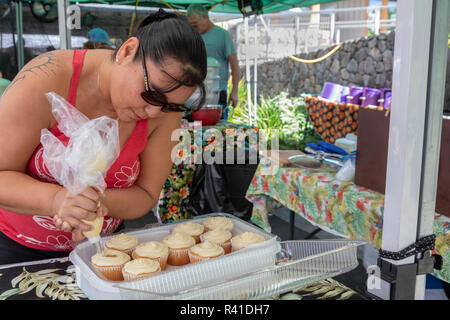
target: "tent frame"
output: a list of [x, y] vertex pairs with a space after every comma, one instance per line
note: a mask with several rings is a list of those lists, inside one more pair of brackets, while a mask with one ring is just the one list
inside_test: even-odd
[[[397, 252], [414, 243], [423, 236], [433, 235], [433, 229], [439, 160], [447, 55], [447, 37], [449, 29], [449, 4], [447, 0], [398, 0], [398, 10], [394, 56], [392, 109], [390, 120], [388, 159], [387, 165], [385, 205], [383, 216], [382, 249]], [[382, 258], [380, 262], [389, 264], [398, 271], [397, 280], [389, 283], [381, 278], [381, 287], [371, 291], [375, 295], [384, 299], [424, 299], [425, 285], [425, 275], [417, 275], [417, 265], [423, 256], [412, 256], [405, 259], [396, 261]], [[414, 274], [404, 269], [410, 267]], [[402, 277], [408, 280], [401, 281]]]

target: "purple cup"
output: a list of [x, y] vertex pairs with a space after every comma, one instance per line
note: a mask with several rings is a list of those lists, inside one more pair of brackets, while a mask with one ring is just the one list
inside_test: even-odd
[[359, 105], [361, 104], [361, 100], [360, 99], [363, 94], [363, 87], [355, 86], [351, 86], [349, 87], [350, 91], [349, 95], [347, 95], [346, 99], [346, 103], [350, 103], [352, 104]]
[[381, 91], [378, 89], [366, 87], [364, 87], [363, 94], [361, 98], [362, 102], [362, 106], [370, 106], [368, 105], [374, 106], [378, 106], [379, 104], [379, 100], [381, 95]]
[[385, 93], [384, 106], [385, 109], [388, 109], [390, 107], [392, 100], [392, 91], [389, 91]]
[[380, 98], [377, 105], [380, 106], [384, 107], [386, 109], [390, 106], [392, 98], [392, 90], [389, 88], [383, 88], [379, 90], [381, 91]]
[[342, 86], [342, 89], [340, 98], [340, 102], [342, 103], [346, 103], [347, 99], [346, 101], [348, 95], [350, 94], [350, 88], [346, 86]]
[[321, 92], [320, 97], [321, 97], [328, 100], [336, 102], [340, 102], [341, 96], [342, 86], [338, 84], [329, 82], [325, 82]]

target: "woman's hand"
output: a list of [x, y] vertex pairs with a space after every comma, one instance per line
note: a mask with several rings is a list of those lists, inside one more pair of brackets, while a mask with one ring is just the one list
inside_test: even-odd
[[[107, 215], [108, 211], [106, 207], [101, 200], [100, 194], [92, 188], [87, 188], [81, 193], [75, 196], [71, 195], [69, 191], [65, 188], [61, 188], [55, 195], [52, 205], [52, 211], [56, 227], [66, 232], [71, 232], [76, 229], [80, 231], [75, 234], [80, 234], [91, 229], [93, 227], [81, 221], [82, 219], [87, 220], [92, 220], [99, 216], [103, 216]], [[77, 239], [81, 237], [76, 236]]]

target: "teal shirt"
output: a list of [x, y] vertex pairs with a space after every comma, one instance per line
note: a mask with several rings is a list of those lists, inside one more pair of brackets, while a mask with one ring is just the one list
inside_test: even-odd
[[236, 54], [236, 50], [230, 33], [226, 30], [217, 26], [215, 26], [205, 33], [201, 35], [205, 44], [206, 49], [208, 57], [212, 57], [218, 60], [220, 64], [219, 72], [220, 78], [220, 90], [227, 90], [228, 78], [229, 78], [228, 57], [233, 54]]

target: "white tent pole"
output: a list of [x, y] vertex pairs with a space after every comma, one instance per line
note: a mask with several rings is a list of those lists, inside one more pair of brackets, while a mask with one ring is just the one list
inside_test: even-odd
[[[436, 147], [438, 134], [426, 135], [427, 128], [431, 126], [430, 120], [442, 116], [442, 108], [426, 108], [429, 104], [427, 93], [431, 90], [429, 77], [430, 51], [430, 43], [433, 20], [432, 16], [434, 0], [399, 0], [397, 7], [398, 12], [395, 38], [391, 117], [390, 122], [385, 203], [383, 218], [382, 249], [397, 252], [416, 242], [420, 235], [419, 230], [427, 231], [432, 230], [434, 208], [428, 204], [421, 206], [421, 199], [428, 201], [432, 193], [436, 194], [434, 185], [433, 192], [427, 191], [422, 195], [422, 185], [428, 185], [436, 182], [438, 162], [435, 151], [432, 155], [427, 154], [427, 149]], [[373, 294], [385, 299], [408, 299], [412, 298], [423, 299], [424, 293], [424, 276], [416, 278], [416, 286], [407, 292], [399, 290], [393, 292], [390, 284], [382, 280], [382, 288], [369, 290]], [[399, 266], [415, 263], [415, 256], [398, 261], [383, 259], [395, 266]], [[424, 184], [424, 174], [427, 170], [432, 176], [427, 178], [429, 184]], [[433, 173], [430, 166], [434, 166]], [[397, 289], [401, 286], [397, 282]], [[432, 90], [441, 90], [436, 87]], [[442, 64], [437, 67], [442, 68]]]
[[57, 0], [58, 12], [58, 23], [60, 39], [60, 49], [71, 49], [71, 33], [69, 29], [67, 27], [67, 9], [70, 4], [70, 0]]
[[[424, 156], [423, 167], [421, 196], [421, 200], [419, 203], [418, 238], [433, 234], [434, 216], [435, 211], [440, 153], [442, 125], [442, 119], [445, 91], [447, 56], [448, 48], [446, 44], [450, 26], [450, 4], [448, 0], [435, 0], [433, 9], [430, 50], [430, 58], [427, 101], [426, 111], [425, 126]], [[422, 275], [417, 277], [416, 288], [416, 299], [424, 299], [424, 295], [426, 275]]]
[[249, 56], [250, 52], [249, 43], [249, 35], [248, 18], [244, 16], [244, 25], [245, 47], [245, 59], [246, 75], [247, 97], [249, 124], [250, 125], [252, 125], [252, 105], [251, 94], [250, 77], [250, 73]]

